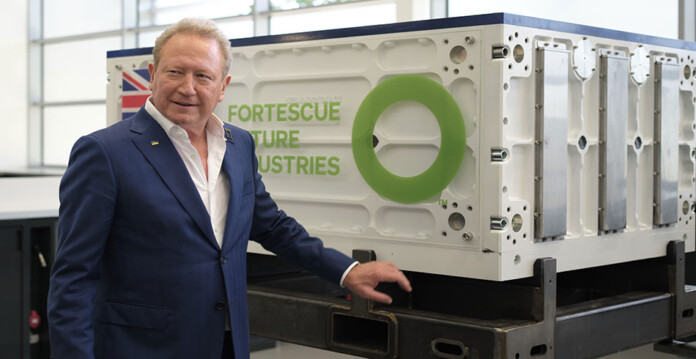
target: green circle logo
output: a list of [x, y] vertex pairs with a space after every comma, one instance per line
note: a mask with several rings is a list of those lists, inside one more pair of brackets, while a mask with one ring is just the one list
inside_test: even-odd
[[[465, 126], [459, 106], [446, 89], [436, 82], [421, 75], [401, 75], [387, 79], [370, 91], [358, 109], [352, 131], [352, 149], [355, 162], [362, 176], [374, 191], [386, 198], [400, 203], [414, 203], [431, 198], [439, 193], [452, 181], [462, 162], [466, 145]], [[430, 167], [421, 174], [411, 177], [401, 177], [390, 172], [379, 162], [373, 147], [373, 136], [375, 125], [380, 116], [390, 105], [401, 101], [414, 101], [426, 106], [434, 115], [440, 127], [441, 145], [437, 157]]]

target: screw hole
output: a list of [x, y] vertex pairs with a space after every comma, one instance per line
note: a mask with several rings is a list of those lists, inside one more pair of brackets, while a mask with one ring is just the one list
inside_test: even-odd
[[582, 137], [581, 135], [578, 141], [578, 147], [582, 150], [584, 150], [585, 149], [587, 144], [587, 140], [585, 136], [583, 135]]

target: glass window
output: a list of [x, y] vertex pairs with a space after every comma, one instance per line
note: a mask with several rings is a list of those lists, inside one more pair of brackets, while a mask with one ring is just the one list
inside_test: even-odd
[[[220, 29], [221, 29], [228, 39], [239, 38], [253, 37], [254, 27], [253, 20], [249, 19], [245, 19], [243, 20], [219, 21], [217, 23]], [[161, 34], [163, 30], [152, 31], [142, 32], [138, 34], [139, 47], [154, 47], [155, 42], [157, 37]]]
[[219, 27], [227, 37], [229, 39], [241, 38], [252, 37], [254, 36], [254, 25], [253, 20], [249, 19], [239, 20], [232, 21], [218, 22]]
[[64, 106], [48, 106], [44, 108], [43, 135], [43, 155], [44, 165], [48, 165], [67, 166], [70, 151], [76, 140], [80, 137], [94, 131], [105, 127], [106, 123], [106, 105], [102, 104], [96, 105]]
[[219, 18], [250, 14], [253, 8], [253, 0], [237, 0], [233, 1], [225, 0], [209, 0], [205, 1], [197, 0], [145, 0], [140, 2], [139, 14], [140, 18], [140, 26], [161, 25], [172, 24], [185, 17], [196, 17]]
[[257, 35], [278, 34], [396, 22], [397, 5], [415, 0], [259, 0], [262, 9], [252, 17], [256, 0], [43, 0], [38, 0], [41, 11], [29, 11], [30, 23], [42, 26], [30, 26], [29, 33], [36, 37], [29, 44], [29, 91], [31, 95], [29, 128], [41, 128], [42, 132], [31, 133], [30, 164], [67, 166], [69, 152], [78, 137], [106, 126], [106, 51], [122, 49], [123, 43], [141, 48], [152, 47], [165, 26], [174, 23], [184, 17], [202, 17], [214, 19], [227, 38], [248, 38]]
[[48, 102], [105, 99], [106, 95], [106, 51], [120, 49], [121, 43], [119, 37], [103, 38], [45, 45], [44, 52], [44, 101]]
[[458, 1], [450, 0], [448, 11], [450, 17], [500, 12], [504, 12], [572, 23], [671, 38], [678, 38], [678, 0], [667, 0], [658, 2], [651, 0], [617, 0], [613, 1], [599, 0], [565, 1], [560, 7], [555, 0], [528, 0], [524, 1], [512, 0], [466, 1]]
[[162, 30], [158, 30], [154, 31], [144, 31], [139, 33], [138, 36], [138, 47], [154, 47], [155, 42], [157, 37], [162, 33]]
[[274, 14], [271, 18], [271, 34], [279, 34], [327, 29], [351, 27], [363, 26], [388, 23], [392, 23], [396, 21], [396, 6], [393, 2], [384, 4], [344, 7], [333, 9], [329, 8], [319, 11], [284, 13]]
[[89, 0], [44, 0], [44, 38], [50, 38], [81, 34], [107, 31], [120, 29], [122, 16], [121, 7], [121, 0], [101, 0], [97, 1]]
[[344, 3], [356, 1], [357, 0], [271, 0], [270, 2], [272, 10], [285, 10], [316, 6], [339, 3]]

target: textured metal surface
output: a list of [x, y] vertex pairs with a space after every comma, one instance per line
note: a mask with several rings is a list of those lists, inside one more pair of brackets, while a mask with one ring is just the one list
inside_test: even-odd
[[537, 49], [538, 68], [537, 81], [536, 176], [536, 225], [535, 238], [557, 237], [566, 235], [567, 193], [567, 173], [568, 159], [567, 154], [568, 98], [569, 94], [568, 79], [568, 70], [569, 52], [561, 47], [541, 45]]
[[602, 50], [600, 60], [600, 159], [599, 206], [600, 230], [607, 231], [623, 229], [626, 225], [627, 163], [627, 147], [626, 143], [628, 111], [628, 85], [629, 78], [628, 59], [622, 51]]
[[668, 224], [678, 222], [678, 158], [679, 150], [678, 146], [679, 134], [679, 95], [680, 67], [673, 58], [663, 58], [655, 62], [655, 132], [654, 193], [654, 223], [658, 225]]

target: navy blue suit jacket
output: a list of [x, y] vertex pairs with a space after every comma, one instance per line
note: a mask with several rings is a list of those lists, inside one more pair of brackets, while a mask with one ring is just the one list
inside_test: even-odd
[[229, 314], [236, 358], [249, 358], [249, 336], [246, 285], [246, 252], [248, 240], [255, 240], [274, 253], [335, 283], [353, 261], [335, 250], [324, 248], [320, 240], [308, 235], [304, 228], [278, 209], [266, 190], [258, 172], [254, 144], [250, 133], [225, 123], [231, 132], [222, 166], [230, 181], [230, 194], [225, 233], [222, 248], [216, 242], [209, 216], [183, 162], [161, 126], [143, 108], [133, 117], [79, 139], [73, 147], [69, 164], [60, 186], [59, 243], [51, 278], [48, 305], [51, 343], [54, 359], [109, 358], [156, 358], [216, 359], [220, 357], [226, 318]]

